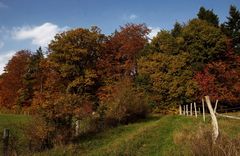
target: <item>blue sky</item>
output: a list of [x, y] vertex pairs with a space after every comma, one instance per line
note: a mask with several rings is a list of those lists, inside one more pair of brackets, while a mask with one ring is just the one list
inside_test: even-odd
[[0, 74], [7, 62], [16, 51], [23, 49], [28, 49], [33, 51], [40, 46], [46, 47], [55, 34], [72, 28], [81, 27], [85, 27], [87, 28], [93, 25], [97, 25], [102, 29], [103, 33], [110, 34], [121, 25], [131, 22], [132, 23], [146, 23], [153, 31], [152, 36], [161, 29], [165, 29], [170, 30], [175, 22], [185, 22], [195, 17], [200, 7], [203, 6], [208, 9], [213, 9], [215, 13], [219, 16], [220, 22], [224, 22], [228, 16], [229, 6], [232, 4], [236, 6], [240, 10], [240, 0], [0, 0]]

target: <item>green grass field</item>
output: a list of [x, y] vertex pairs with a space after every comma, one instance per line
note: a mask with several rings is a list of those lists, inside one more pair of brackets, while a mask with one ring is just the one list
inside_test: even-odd
[[[133, 124], [119, 126], [115, 128], [107, 130], [97, 134], [82, 138], [79, 143], [73, 144], [66, 146], [60, 146], [45, 152], [33, 154], [43, 156], [48, 155], [55, 156], [79, 155], [102, 156], [108, 156], [135, 155], [145, 156], [152, 155], [188, 155], [189, 151], [188, 147], [184, 145], [180, 145], [176, 143], [176, 137], [184, 131], [190, 133], [198, 130], [200, 125], [210, 127], [211, 123], [210, 119], [207, 117], [206, 123], [203, 123], [202, 118], [188, 117], [174, 115], [159, 116], [151, 116], [146, 119]], [[9, 128], [12, 134], [20, 139], [17, 142], [20, 155], [28, 155], [24, 152], [27, 147], [26, 137], [23, 135], [22, 126], [26, 123], [31, 122], [31, 118], [29, 116], [19, 115], [0, 115], [0, 129], [2, 132], [4, 128]], [[240, 134], [240, 121], [231, 119], [219, 118], [220, 133], [226, 133], [232, 138], [233, 138]]]
[[[116, 128], [107, 130], [98, 134], [85, 138], [78, 144], [61, 147], [53, 148], [55, 149], [36, 155], [63, 155], [61, 156], [70, 155], [78, 155], [101, 156], [112, 156], [133, 155], [146, 156], [151, 155], [155, 156], [168, 155], [189, 155], [189, 147], [182, 145], [176, 144], [174, 138], [180, 134], [184, 131], [189, 131], [189, 133], [197, 131], [200, 125], [206, 126], [211, 128], [211, 120], [207, 117], [206, 123], [203, 123], [202, 118], [195, 119], [194, 117], [174, 116], [156, 116], [154, 117], [150, 117], [143, 121], [136, 123], [123, 126], [120, 126]], [[228, 134], [230, 137], [234, 137], [240, 134], [240, 121], [238, 120], [219, 118], [219, 122], [220, 132]]]
[[[25, 149], [26, 147], [27, 149], [27, 143], [26, 138], [23, 131], [24, 125], [31, 121], [31, 117], [29, 116], [23, 115], [5, 114], [0, 114], [0, 125], [1, 139], [3, 135], [3, 131], [5, 127], [6, 128], [10, 130], [10, 144], [14, 144], [13, 146], [18, 149], [19, 149], [18, 153], [20, 154], [24, 153]], [[3, 144], [2, 143], [2, 138], [0, 144], [0, 150], [1, 148], [0, 156], [2, 153], [2, 148]]]

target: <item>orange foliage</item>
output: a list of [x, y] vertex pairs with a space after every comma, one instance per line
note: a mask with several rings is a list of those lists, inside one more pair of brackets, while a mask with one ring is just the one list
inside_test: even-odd
[[0, 105], [5, 107], [10, 108], [14, 107], [16, 105], [17, 99], [19, 95], [19, 90], [24, 87], [23, 77], [24, 75], [27, 71], [28, 62], [31, 56], [31, 54], [30, 52], [26, 50], [22, 50], [22, 51], [17, 52], [13, 57], [8, 63], [5, 68], [5, 73], [1, 76], [0, 80]]

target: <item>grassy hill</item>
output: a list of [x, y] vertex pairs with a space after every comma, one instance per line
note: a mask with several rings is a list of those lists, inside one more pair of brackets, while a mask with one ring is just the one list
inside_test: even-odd
[[[31, 121], [30, 116], [16, 115], [0, 115], [0, 130], [3, 131], [3, 128], [10, 128], [12, 135], [18, 137], [17, 145], [21, 155], [38, 155], [36, 156], [54, 155], [58, 156], [77, 155], [104, 156], [111, 155], [138, 155], [142, 156], [151, 155], [191, 155], [190, 147], [183, 140], [189, 136], [198, 133], [200, 127], [208, 127], [211, 131], [211, 122], [209, 118], [203, 124], [202, 118], [188, 117], [173, 115], [159, 116], [151, 116], [146, 119], [133, 124], [118, 126], [118, 127], [106, 130], [100, 133], [91, 135], [86, 137], [82, 137], [78, 143], [65, 146], [58, 146], [51, 150], [40, 153], [30, 154], [26, 152], [27, 144], [25, 136], [23, 135], [22, 126], [26, 123]], [[220, 134], [225, 134], [234, 139], [237, 135], [240, 135], [240, 124], [239, 120], [219, 118]]]

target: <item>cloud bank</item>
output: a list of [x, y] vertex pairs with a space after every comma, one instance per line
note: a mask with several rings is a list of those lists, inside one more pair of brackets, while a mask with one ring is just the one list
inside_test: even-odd
[[12, 33], [14, 39], [19, 40], [23, 40], [30, 39], [32, 43], [33, 44], [39, 46], [46, 47], [54, 37], [56, 34], [62, 32], [62, 31], [67, 30], [68, 27], [65, 27], [61, 28], [57, 25], [50, 23], [45, 23], [39, 26], [26, 26], [15, 28]]

